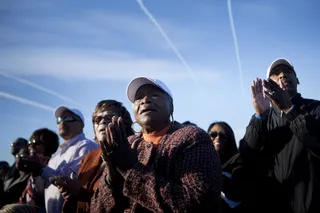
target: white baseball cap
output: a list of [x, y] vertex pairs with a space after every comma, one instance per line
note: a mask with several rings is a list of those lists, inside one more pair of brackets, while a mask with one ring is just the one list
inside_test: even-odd
[[130, 102], [134, 103], [135, 95], [139, 88], [145, 85], [153, 85], [165, 92], [173, 99], [172, 93], [171, 92], [167, 86], [161, 81], [157, 79], [153, 79], [148, 77], [136, 77], [128, 84], [127, 91], [127, 96], [130, 101]]
[[284, 58], [279, 58], [275, 60], [274, 60], [269, 67], [267, 71], [267, 78], [269, 78], [271, 73], [272, 69], [279, 65], [285, 65], [291, 68], [292, 68], [292, 69], [294, 72], [295, 74], [295, 71], [292, 63], [288, 60]]
[[69, 108], [65, 106], [60, 106], [55, 110], [55, 114], [54, 112], [56, 118], [60, 117], [63, 112], [68, 111], [72, 112], [73, 114], [77, 116], [82, 120], [82, 121], [84, 125], [85, 119], [84, 121], [84, 117], [80, 110], [73, 108]]

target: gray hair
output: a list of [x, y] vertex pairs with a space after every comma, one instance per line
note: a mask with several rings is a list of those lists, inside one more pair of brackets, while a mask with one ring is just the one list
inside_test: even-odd
[[37, 210], [33, 207], [29, 205], [25, 204], [11, 204], [4, 206], [0, 211], [0, 213], [37, 213]]

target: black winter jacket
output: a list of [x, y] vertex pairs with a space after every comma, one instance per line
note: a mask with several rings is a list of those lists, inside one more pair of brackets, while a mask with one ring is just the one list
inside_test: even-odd
[[274, 206], [274, 210], [280, 210], [284, 212], [301, 213], [320, 213], [320, 204], [319, 200], [320, 196], [320, 102], [315, 100], [302, 98], [298, 93], [292, 100], [294, 107], [288, 114], [282, 113], [272, 107], [267, 115], [262, 119], [258, 119], [254, 114], [246, 130], [246, 134], [240, 142], [240, 152], [245, 159], [259, 164], [260, 169], [259, 174], [261, 179], [265, 178], [269, 181], [265, 183], [261, 182], [263, 190], [260, 195], [263, 195], [264, 204]]

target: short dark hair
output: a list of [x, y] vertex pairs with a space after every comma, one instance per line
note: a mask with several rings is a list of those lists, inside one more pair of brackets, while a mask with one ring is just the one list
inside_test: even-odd
[[186, 121], [181, 124], [185, 125], [189, 125], [198, 126], [196, 124], [189, 121]]
[[27, 147], [28, 145], [28, 140], [27, 140], [24, 138], [20, 137], [18, 138], [13, 142], [18, 142], [22, 144], [22, 145]]
[[115, 100], [102, 100], [97, 104], [92, 116], [92, 121], [94, 126], [94, 117], [100, 112], [102, 112], [112, 107], [115, 107], [117, 110], [116, 114], [120, 117], [121, 117], [123, 122], [125, 126], [126, 135], [129, 136], [133, 135], [134, 133], [131, 127], [133, 123], [131, 117], [130, 113], [128, 111], [123, 105], [122, 103]]
[[46, 128], [40, 128], [42, 129], [38, 129], [33, 132], [30, 138], [30, 140], [35, 139], [36, 141], [39, 140], [44, 143], [44, 148], [45, 152], [44, 155], [46, 156], [50, 156], [56, 152], [59, 146], [59, 138], [57, 134], [51, 130], [50, 130]]

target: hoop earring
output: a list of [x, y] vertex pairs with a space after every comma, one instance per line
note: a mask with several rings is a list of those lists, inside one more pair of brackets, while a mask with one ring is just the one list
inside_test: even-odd
[[136, 134], [138, 134], [142, 132], [142, 127], [140, 131], [135, 131], [134, 126], [136, 124], [138, 124], [136, 121], [132, 123], [131, 127], [132, 131]]
[[173, 114], [170, 115], [171, 119], [171, 124], [174, 125], [175, 121], [173, 115]]

